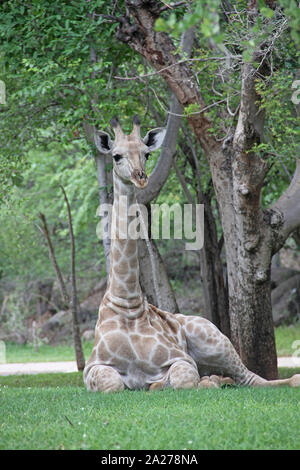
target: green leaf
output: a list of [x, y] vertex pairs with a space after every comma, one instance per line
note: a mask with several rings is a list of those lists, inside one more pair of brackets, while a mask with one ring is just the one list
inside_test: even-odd
[[274, 11], [271, 9], [267, 7], [262, 7], [260, 11], [262, 15], [266, 18], [272, 18], [274, 14]]
[[243, 56], [243, 61], [247, 63], [251, 62], [253, 50], [252, 49], [248, 49], [244, 51], [243, 50], [242, 58]]

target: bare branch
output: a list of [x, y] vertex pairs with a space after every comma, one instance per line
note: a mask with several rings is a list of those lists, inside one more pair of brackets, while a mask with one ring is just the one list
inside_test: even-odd
[[192, 195], [189, 190], [184, 177], [180, 171], [177, 165], [175, 160], [173, 160], [173, 166], [175, 170], [176, 174], [183, 189], [189, 203], [190, 204], [194, 205], [195, 203], [194, 199]]
[[[197, 58], [191, 58], [183, 59], [175, 63], [168, 66], [164, 67], [159, 70], [155, 72], [152, 72], [147, 74], [130, 77], [126, 77], [114, 76], [115, 79], [128, 81], [129, 80], [134, 80], [141, 79], [147, 77], [151, 77], [160, 74], [165, 71], [171, 68], [187, 62], [198, 62], [219, 61], [228, 60], [228, 56], [222, 56], [224, 57], [219, 57]], [[233, 55], [235, 56], [230, 56], [231, 59], [240, 59], [242, 55]]]
[[83, 352], [82, 347], [80, 331], [79, 323], [78, 318], [78, 309], [77, 292], [76, 283], [75, 260], [75, 244], [73, 228], [71, 212], [69, 201], [66, 193], [64, 187], [60, 185], [64, 198], [67, 207], [68, 219], [69, 233], [71, 245], [71, 295], [70, 304], [72, 315], [73, 334], [75, 351], [77, 366], [78, 370], [83, 370], [85, 366], [85, 361]]
[[181, 6], [186, 5], [187, 5], [187, 3], [186, 1], [182, 1], [172, 4], [168, 4], [161, 0], [165, 5], [166, 6], [161, 7], [159, 11], [159, 13], [161, 13], [166, 10], [169, 9], [173, 10], [174, 9]]
[[288, 188], [272, 206], [271, 208], [273, 212], [271, 216], [271, 225], [276, 229], [277, 227], [278, 234], [275, 247], [276, 251], [281, 247], [290, 234], [300, 226], [300, 203], [299, 205], [300, 197], [300, 160], [296, 158], [296, 169], [292, 180]]
[[57, 278], [62, 298], [66, 304], [67, 305], [69, 305], [69, 300], [70, 302], [69, 296], [67, 292], [66, 286], [60, 269], [57, 262], [53, 245], [50, 236], [47, 223], [46, 218], [44, 214], [40, 213], [39, 216], [42, 222], [42, 227], [44, 228], [39, 228], [40, 230], [43, 234], [47, 243], [49, 252], [49, 256], [56, 273]]

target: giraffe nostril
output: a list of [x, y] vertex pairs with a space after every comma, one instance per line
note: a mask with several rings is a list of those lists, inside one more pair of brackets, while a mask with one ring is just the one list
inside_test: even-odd
[[146, 180], [147, 178], [146, 172], [144, 170], [140, 170], [136, 169], [137, 170], [133, 170], [132, 175], [133, 178], [138, 180], [142, 180], [142, 179]]

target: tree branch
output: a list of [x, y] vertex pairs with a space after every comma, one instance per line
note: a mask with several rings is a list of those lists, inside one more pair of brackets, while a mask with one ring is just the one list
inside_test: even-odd
[[188, 202], [194, 206], [195, 202], [192, 195], [189, 190], [184, 177], [180, 171], [175, 160], [173, 160], [173, 166], [179, 181], [182, 187], [187, 198]]
[[292, 181], [287, 189], [272, 206], [271, 209], [272, 210], [270, 223], [277, 233], [276, 241], [274, 247], [274, 253], [278, 251], [290, 234], [297, 229], [300, 225], [300, 160], [296, 158], [296, 169]]
[[43, 228], [42, 227], [42, 232], [46, 240], [48, 247], [50, 259], [55, 270], [60, 290], [62, 298], [67, 306], [69, 305], [70, 300], [62, 274], [57, 262], [55, 254], [53, 245], [50, 237], [48, 228], [46, 218], [44, 214], [40, 213], [39, 218], [41, 219]]
[[[206, 108], [206, 104], [196, 83], [191, 69], [187, 63], [178, 63], [182, 58], [176, 53], [176, 49], [170, 37], [164, 33], [154, 31], [154, 24], [159, 15], [161, 7], [157, 1], [151, 0], [127, 0], [126, 3], [131, 15], [130, 21], [127, 17], [123, 24], [119, 26], [117, 33], [117, 38], [145, 57], [148, 62], [158, 71], [165, 80], [181, 105], [184, 108], [192, 104], [197, 104], [200, 110]], [[203, 111], [202, 113], [192, 115], [187, 118], [190, 124], [201, 144], [209, 155], [213, 149], [220, 146], [215, 139], [209, 132], [211, 125], [209, 118]], [[135, 21], [134, 26], [130, 23], [131, 17]], [[172, 66], [172, 72], [166, 67]]]
[[64, 187], [60, 185], [61, 190], [62, 190], [65, 202], [66, 202], [68, 218], [69, 233], [71, 245], [71, 295], [70, 304], [72, 315], [73, 334], [75, 351], [77, 366], [78, 370], [83, 370], [85, 366], [85, 361], [83, 352], [82, 347], [80, 331], [79, 323], [78, 318], [78, 308], [77, 293], [76, 282], [75, 259], [75, 244], [71, 211], [69, 201], [66, 193]]
[[[170, 112], [168, 116], [167, 130], [161, 152], [157, 163], [149, 178], [148, 186], [143, 190], [137, 190], [137, 198], [139, 203], [146, 205], [152, 201], [159, 193], [169, 175], [172, 164], [173, 158], [176, 152], [178, 134], [181, 123], [181, 119], [180, 115], [182, 112], [182, 108], [174, 94], [172, 94], [171, 101]], [[191, 28], [182, 35], [181, 43], [182, 49], [187, 55], [191, 54], [192, 47], [194, 39], [194, 28]]]
[[[97, 170], [97, 174], [99, 197], [99, 201], [101, 205], [107, 204], [111, 202], [108, 193], [107, 188], [108, 184], [107, 173], [105, 168], [107, 164], [107, 155], [102, 154], [97, 150], [94, 156]], [[105, 236], [102, 241], [103, 243], [104, 252], [106, 264], [106, 271], [108, 275], [110, 268], [110, 238]], [[95, 128], [86, 121], [84, 121], [83, 126], [85, 130], [87, 141], [93, 145], [95, 141], [94, 138], [96, 132], [97, 132]]]

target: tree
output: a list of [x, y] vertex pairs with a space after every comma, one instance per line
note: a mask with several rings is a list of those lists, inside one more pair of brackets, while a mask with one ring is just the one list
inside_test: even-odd
[[[129, 85], [115, 89], [113, 75], [129, 61], [131, 68], [140, 66], [139, 60], [132, 61], [130, 49], [119, 44], [114, 38], [115, 26], [111, 24], [109, 16], [102, 14], [105, 2], [101, 0], [90, 4], [84, 0], [71, 4], [67, 2], [33, 2], [29, 4], [4, 2], [0, 32], [3, 46], [3, 61], [6, 72], [10, 102], [2, 123], [3, 150], [11, 156], [12, 150], [8, 142], [14, 141], [15, 153], [25, 155], [31, 145], [42, 144], [49, 140], [62, 142], [79, 141], [85, 139], [95, 160], [99, 190], [99, 204], [111, 203], [111, 161], [98, 153], [94, 145], [96, 128], [105, 128], [114, 114], [122, 114], [126, 117], [143, 110], [143, 104], [138, 98], [138, 91], [142, 92], [143, 84], [133, 87]], [[164, 290], [164, 308], [176, 310], [176, 301], [166, 274], [160, 287]], [[104, 240], [104, 251], [107, 269], [109, 265], [109, 240]], [[153, 244], [156, 260], [164, 273], [163, 263], [156, 248]], [[12, 88], [10, 79], [14, 74], [18, 74], [19, 82]], [[151, 299], [153, 287], [144, 282], [147, 294]], [[13, 136], [8, 121], [14, 121], [17, 132]], [[48, 132], [44, 139], [42, 130], [46, 128]], [[148, 252], [144, 247], [144, 256], [149, 257]], [[158, 169], [164, 166], [161, 159]], [[20, 56], [20, 40], [22, 52]], [[156, 170], [155, 175], [161, 174]], [[154, 182], [154, 175], [150, 180]]]
[[[223, 233], [226, 251], [230, 312], [231, 338], [242, 359], [249, 369], [269, 379], [277, 377], [277, 365], [270, 296], [270, 270], [271, 258], [280, 248], [286, 239], [300, 224], [299, 187], [299, 164], [290, 186], [270, 208], [264, 209], [261, 204], [261, 194], [264, 181], [271, 166], [270, 161], [256, 149], [263, 143], [265, 112], [260, 107], [260, 97], [256, 87], [257, 80], [265, 80], [271, 75], [272, 67], [270, 60], [276, 41], [286, 31], [288, 20], [280, 9], [276, 14], [266, 5], [258, 7], [257, 2], [242, 2], [236, 14], [243, 26], [238, 35], [241, 42], [243, 34], [246, 39], [242, 48], [235, 43], [230, 51], [216, 41], [221, 21], [217, 12], [219, 1], [201, 8], [201, 2], [196, 2], [194, 15], [189, 16], [188, 26], [202, 20], [201, 33], [211, 40], [216, 54], [221, 50], [227, 61], [238, 61], [241, 84], [238, 112], [231, 116], [227, 100], [227, 109], [213, 119], [207, 111], [209, 107], [188, 63], [179, 53], [170, 34], [158, 30], [165, 24], [155, 25], [162, 12], [166, 10], [159, 2], [148, 0], [131, 0], [125, 2], [127, 9], [118, 20], [117, 37], [147, 59], [166, 82], [185, 110], [190, 126], [205, 152], [210, 168], [222, 221]], [[230, 118], [230, 133], [219, 139], [216, 130], [216, 118], [225, 114]], [[234, 22], [225, 8], [223, 23], [227, 28], [232, 28]], [[177, 25], [176, 17], [173, 12], [171, 23]], [[212, 25], [213, 34], [208, 33]]]
[[[293, 116], [293, 105], [284, 101], [282, 90], [287, 68], [292, 76], [298, 64], [293, 42], [297, 36], [297, 17], [283, 0], [284, 11], [278, 7], [275, 12], [262, 1], [246, 2], [197, 1], [187, 5], [182, 2], [171, 4], [149, 0], [132, 0], [110, 3], [99, 0], [92, 2], [81, 0], [75, 3], [44, 0], [40, 2], [3, 2], [0, 15], [1, 63], [9, 101], [0, 123], [1, 157], [6, 169], [7, 180], [20, 184], [23, 173], [19, 164], [32, 146], [40, 148], [54, 141], [64, 144], [76, 141], [96, 160], [100, 198], [109, 198], [109, 163], [96, 154], [88, 129], [104, 128], [113, 115], [123, 116], [129, 125], [129, 115], [147, 113], [143, 124], [148, 126], [161, 107], [168, 113], [170, 103], [164, 101], [168, 86], [177, 100], [180, 111], [174, 113], [177, 117], [186, 119], [202, 149], [199, 160], [201, 183], [195, 188], [184, 178], [195, 200], [202, 193], [210, 198], [209, 182], [212, 178], [217, 202], [215, 211], [220, 213], [226, 257], [229, 298], [231, 338], [249, 368], [268, 378], [275, 377], [277, 370], [270, 298], [270, 262], [272, 256], [299, 224], [298, 205], [294, 203], [298, 195], [298, 169], [287, 193], [287, 175], [294, 173], [296, 144], [299, 140], [299, 117]], [[191, 60], [180, 48], [180, 34], [196, 25], [196, 35]], [[218, 253], [207, 265], [216, 281], [221, 272], [216, 267], [220, 262]], [[159, 180], [163, 169], [173, 162], [173, 155], [166, 166], [160, 161], [154, 172]], [[212, 254], [222, 237], [220, 232], [209, 248]], [[195, 182], [200, 177], [194, 160], [195, 169], [191, 166]], [[216, 232], [213, 220], [207, 234]], [[74, 187], [81, 187], [74, 175]], [[267, 94], [270, 86], [273, 94], [271, 99]], [[89, 193], [90, 199], [95, 192], [94, 186]], [[202, 153], [207, 159], [206, 167], [202, 159]], [[209, 211], [209, 199], [204, 203]], [[57, 178], [65, 178], [62, 172]]]
[[62, 298], [66, 305], [70, 307], [72, 315], [73, 336], [75, 353], [78, 370], [83, 370], [85, 366], [85, 361], [82, 347], [78, 317], [78, 303], [76, 282], [75, 261], [75, 244], [71, 211], [69, 201], [65, 190], [63, 186], [61, 186], [62, 193], [67, 207], [68, 219], [69, 234], [71, 245], [71, 295], [68, 294], [62, 274], [57, 262], [46, 219], [44, 214], [40, 213], [40, 217], [42, 224], [42, 233], [43, 233], [47, 243], [49, 252], [49, 256], [55, 271], [60, 289]]

